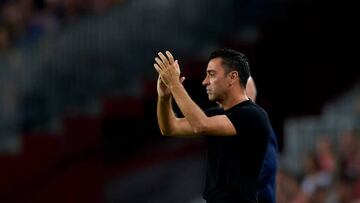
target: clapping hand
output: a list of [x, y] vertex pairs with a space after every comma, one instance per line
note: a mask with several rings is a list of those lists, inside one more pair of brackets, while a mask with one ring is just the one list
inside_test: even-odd
[[174, 83], [178, 82], [182, 83], [185, 79], [185, 77], [180, 77], [180, 68], [177, 62], [169, 51], [166, 51], [167, 58], [162, 52], [157, 53], [159, 57], [155, 57], [155, 59], [156, 63], [154, 63], [154, 67], [159, 74], [157, 85], [157, 90], [160, 97], [168, 96], [172, 95], [171, 94], [169, 87], [171, 87]]

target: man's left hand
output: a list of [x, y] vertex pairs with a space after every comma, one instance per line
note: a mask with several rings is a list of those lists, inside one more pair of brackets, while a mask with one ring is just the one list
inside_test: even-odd
[[168, 51], [166, 51], [167, 58], [162, 52], [157, 53], [159, 57], [155, 57], [156, 64], [155, 62], [154, 67], [161, 77], [161, 79], [165, 84], [168, 88], [179, 82], [180, 72], [180, 68], [177, 61], [178, 60], [174, 61], [172, 54]]

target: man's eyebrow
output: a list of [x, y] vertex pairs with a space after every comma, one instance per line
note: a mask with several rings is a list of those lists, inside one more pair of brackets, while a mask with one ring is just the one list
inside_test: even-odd
[[214, 70], [207, 70], [206, 72], [208, 73], [212, 73], [216, 71]]

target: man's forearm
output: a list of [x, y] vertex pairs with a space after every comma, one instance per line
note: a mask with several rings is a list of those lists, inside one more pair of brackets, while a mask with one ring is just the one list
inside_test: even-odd
[[171, 96], [165, 97], [160, 97], [159, 95], [157, 105], [157, 111], [158, 123], [160, 130], [163, 135], [167, 135], [171, 134], [172, 130], [173, 130], [176, 119], [175, 115], [172, 108], [171, 101], [172, 103], [172, 98]]
[[192, 127], [196, 133], [200, 132], [206, 124], [206, 120], [207, 116], [206, 115], [202, 110], [191, 98], [186, 91], [181, 83], [174, 83], [170, 88], [173, 96], [179, 108], [184, 116]]

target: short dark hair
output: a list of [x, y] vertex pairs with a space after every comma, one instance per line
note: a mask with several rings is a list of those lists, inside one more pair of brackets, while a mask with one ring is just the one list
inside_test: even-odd
[[225, 68], [225, 72], [228, 73], [233, 70], [238, 71], [240, 79], [240, 83], [245, 87], [248, 79], [250, 76], [250, 68], [248, 62], [248, 61], [245, 55], [237, 51], [230, 49], [226, 48], [222, 48], [211, 53], [210, 57], [209, 57], [208, 61], [215, 58], [222, 58], [222, 62]]

